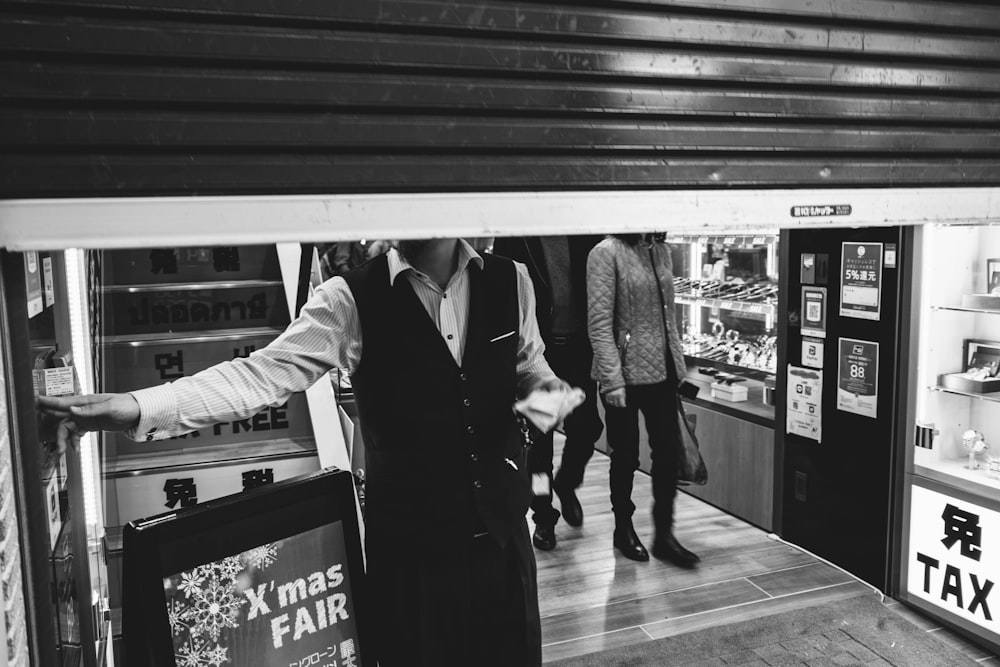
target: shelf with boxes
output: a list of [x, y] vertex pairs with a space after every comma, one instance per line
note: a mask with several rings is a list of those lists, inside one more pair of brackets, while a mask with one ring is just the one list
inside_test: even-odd
[[938, 480], [976, 489], [987, 496], [1000, 499], [1000, 432], [996, 426], [1000, 421], [1000, 280], [1000, 259], [992, 258], [990, 254], [1000, 254], [1000, 230], [992, 226], [932, 225], [924, 229], [925, 271], [919, 292], [920, 309], [916, 345], [919, 355], [918, 369], [919, 387], [923, 388], [916, 398], [916, 447], [914, 453], [915, 472]]

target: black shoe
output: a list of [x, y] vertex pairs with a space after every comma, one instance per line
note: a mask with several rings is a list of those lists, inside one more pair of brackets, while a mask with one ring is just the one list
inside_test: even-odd
[[614, 547], [620, 551], [626, 557], [635, 561], [649, 561], [649, 555], [646, 549], [642, 544], [632, 525], [631, 520], [626, 523], [616, 526], [613, 537], [613, 541]]
[[668, 561], [680, 567], [690, 569], [701, 559], [694, 553], [683, 547], [676, 539], [672, 533], [668, 533], [665, 535], [658, 535], [654, 541], [652, 553], [655, 557], [659, 559]]
[[536, 525], [532, 540], [533, 545], [539, 550], [548, 551], [554, 549], [556, 545], [556, 539], [553, 526]]
[[582, 526], [583, 520], [583, 514], [582, 507], [573, 489], [561, 490], [554, 485], [553, 489], [559, 500], [563, 519], [570, 525], [574, 527], [578, 527]]

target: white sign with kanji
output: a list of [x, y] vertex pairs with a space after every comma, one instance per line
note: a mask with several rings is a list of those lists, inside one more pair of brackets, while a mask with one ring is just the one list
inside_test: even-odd
[[129, 521], [156, 515], [247, 490], [266, 484], [313, 472], [320, 468], [317, 456], [309, 454], [293, 458], [279, 459], [269, 459], [200, 468], [180, 469], [167, 472], [124, 476], [113, 479], [119, 514], [118, 523], [123, 524]]
[[991, 641], [1000, 644], [1000, 593], [995, 585], [1000, 581], [1000, 512], [914, 485], [911, 496], [907, 589], [909, 594], [992, 632]]

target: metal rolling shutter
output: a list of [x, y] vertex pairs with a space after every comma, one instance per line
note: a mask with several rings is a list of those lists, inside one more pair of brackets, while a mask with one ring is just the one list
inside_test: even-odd
[[869, 0], [649, 0], [642, 2], [431, 2], [423, 0], [242, 0], [32, 0], [0, 3], [0, 197], [115, 196], [532, 190], [998, 185], [1000, 176], [1000, 9], [988, 3]]

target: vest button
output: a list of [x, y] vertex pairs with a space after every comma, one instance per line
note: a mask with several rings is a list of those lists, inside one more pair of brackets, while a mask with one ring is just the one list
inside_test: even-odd
[[470, 399], [467, 398], [463, 400], [463, 405], [467, 407], [471, 406], [471, 402]]
[[470, 456], [471, 461], [474, 462], [478, 462], [479, 458], [477, 454], [476, 453], [472, 453]]
[[476, 489], [480, 489], [482, 486], [482, 485], [481, 481], [477, 480], [475, 480], [473, 484]]
[[467, 381], [467, 375], [463, 373], [462, 372], [459, 376], [459, 379], [464, 382], [465, 381]]
[[474, 434], [475, 432], [473, 426], [468, 426], [467, 428], [467, 432], [470, 434]]

